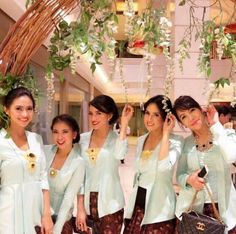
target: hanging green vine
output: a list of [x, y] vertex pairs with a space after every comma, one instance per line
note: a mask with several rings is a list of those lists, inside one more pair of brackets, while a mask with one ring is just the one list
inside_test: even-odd
[[[200, 40], [200, 52], [198, 60], [198, 65], [199, 71], [208, 77], [211, 75], [210, 59], [215, 58], [221, 59], [226, 57], [228, 58], [232, 58], [234, 64], [236, 64], [236, 39], [235, 35], [227, 33], [225, 29], [226, 25], [221, 22], [222, 12], [222, 6], [220, 0], [216, 0], [211, 4], [207, 6], [202, 6], [197, 3], [193, 0], [183, 0], [179, 2], [179, 6], [189, 5], [190, 23], [189, 27], [185, 31], [183, 39], [180, 41], [179, 46], [178, 52], [179, 58], [179, 66], [181, 71], [183, 71], [183, 62], [186, 58], [190, 58], [189, 51], [193, 40]], [[218, 6], [219, 10], [219, 15], [211, 20], [205, 20], [206, 9], [214, 6]], [[200, 9], [199, 8], [203, 10], [202, 18], [201, 19], [196, 16], [196, 9]], [[236, 11], [234, 10], [232, 15], [229, 20], [236, 16]], [[212, 47], [215, 43], [215, 48]], [[219, 21], [219, 23], [216, 22]]]
[[105, 0], [97, 0], [91, 1], [83, 0], [79, 2], [81, 7], [79, 19], [76, 21], [72, 21], [69, 25], [65, 20], [61, 21], [50, 40], [51, 44], [49, 48], [50, 55], [49, 60], [49, 67], [59, 71], [61, 71], [70, 66], [74, 73], [76, 69], [76, 64], [79, 58], [83, 54], [85, 53], [90, 63], [90, 67], [93, 73], [95, 70], [97, 65], [101, 64], [100, 59], [105, 52], [110, 58], [116, 59], [115, 50], [116, 41], [113, 37], [117, 27], [118, 19], [117, 15], [112, 10], [112, 5], [113, 1]]

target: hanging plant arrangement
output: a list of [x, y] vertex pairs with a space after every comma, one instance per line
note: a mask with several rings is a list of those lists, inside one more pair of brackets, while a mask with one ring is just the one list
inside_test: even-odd
[[165, 79], [164, 92], [166, 96], [170, 96], [171, 89], [172, 85], [174, 65], [172, 57], [170, 53], [171, 39], [171, 31], [172, 23], [166, 18], [166, 14], [164, 9], [152, 9], [152, 2], [151, 2], [147, 7], [141, 14], [137, 15], [131, 14], [127, 14], [126, 28], [129, 29], [127, 34], [129, 43], [128, 48], [128, 52], [134, 54], [139, 55], [143, 55], [145, 59], [147, 68], [147, 84], [146, 97], [150, 96], [149, 95], [152, 82], [152, 78], [151, 73], [153, 64], [151, 58], [155, 57], [160, 54], [163, 53], [166, 59], [167, 74]]
[[[50, 93], [49, 97], [53, 97], [53, 73], [55, 69], [61, 72], [61, 80], [63, 80], [63, 69], [70, 67], [73, 73], [77, 70], [77, 61], [84, 54], [89, 61], [92, 72], [94, 72], [97, 65], [101, 64], [101, 58], [105, 52], [110, 60], [114, 62], [116, 55], [115, 51], [116, 43], [114, 36], [117, 30], [118, 19], [115, 9], [115, 1], [111, 0], [63, 0], [65, 1], [51, 0], [44, 1], [38, 0], [28, 0], [30, 6], [26, 13], [19, 20], [8, 35], [0, 47], [0, 71], [4, 78], [9, 72], [11, 75], [18, 76], [24, 74], [26, 66], [43, 41], [56, 26], [50, 41], [49, 49], [50, 54], [46, 77]], [[147, 95], [149, 94], [151, 83], [151, 61], [150, 56], [155, 56], [161, 53], [165, 56], [166, 62], [167, 74], [164, 87], [165, 95], [170, 96], [173, 78], [174, 65], [170, 50], [171, 42], [171, 22], [166, 18], [164, 9], [153, 9], [151, 1], [147, 8], [138, 15], [134, 15], [133, 0], [125, 0], [126, 9], [124, 13], [128, 19], [125, 25], [125, 31], [128, 38], [128, 45], [129, 52], [145, 56], [148, 64], [148, 69], [147, 80], [148, 84]], [[189, 58], [189, 51], [193, 39], [200, 40], [201, 43], [198, 64], [200, 71], [209, 77], [211, 73], [210, 59], [214, 57], [221, 59], [226, 56], [232, 58], [234, 65], [236, 64], [236, 42], [234, 37], [223, 24], [216, 24], [215, 19], [205, 21], [206, 9], [216, 4], [220, 4], [220, 0], [215, 0], [212, 5], [206, 6], [199, 6], [195, 0], [180, 0], [179, 6], [190, 4], [190, 26], [186, 31], [183, 39], [179, 45], [179, 62], [181, 69], [185, 58]], [[62, 19], [77, 6], [79, 10], [79, 15], [77, 20], [69, 23]], [[203, 16], [199, 20], [195, 15], [195, 8], [203, 8]], [[212, 45], [216, 45], [216, 52], [212, 54]], [[122, 79], [125, 83], [124, 76]]]
[[[102, 64], [100, 60], [104, 52], [107, 56], [110, 64], [114, 66], [117, 55], [115, 50], [116, 46], [116, 42], [114, 35], [117, 31], [118, 17], [114, 9], [114, 1], [108, 0], [95, 0], [91, 1], [81, 0], [80, 3], [81, 10], [77, 21], [72, 21], [70, 24], [65, 21], [61, 21], [51, 37], [49, 48], [50, 56], [49, 58], [48, 73], [52, 73], [54, 69], [62, 72], [65, 68], [70, 67], [73, 73], [76, 71], [76, 65], [80, 56], [84, 54], [90, 63], [90, 67], [93, 73], [98, 65]], [[141, 54], [146, 58], [148, 71], [147, 77], [148, 87], [146, 94], [149, 95], [152, 80], [151, 75], [152, 60], [148, 58], [163, 53], [167, 60], [167, 83], [165, 93], [169, 96], [172, 77], [173, 63], [171, 60], [170, 49], [170, 44], [171, 22], [166, 18], [164, 9], [153, 9], [150, 4], [140, 15], [135, 15], [132, 8], [133, 4], [132, 0], [126, 0], [126, 9], [124, 13], [128, 20], [125, 25], [129, 45], [128, 48], [129, 53]], [[124, 77], [121, 78], [123, 84], [126, 84]], [[124, 89], [127, 97], [127, 88]], [[122, 66], [118, 68], [120, 71]], [[121, 72], [122, 76], [125, 73]]]
[[[215, 58], [222, 59], [224, 56], [232, 58], [234, 64], [236, 64], [236, 39], [235, 35], [229, 33], [229, 30], [227, 30], [227, 23], [216, 23], [218, 19], [222, 17], [221, 15], [223, 10], [220, 0], [216, 0], [211, 4], [207, 6], [198, 5], [200, 4], [195, 1], [189, 0], [183, 0], [179, 2], [179, 6], [183, 6], [188, 4], [190, 8], [190, 25], [186, 30], [183, 38], [180, 42], [178, 52], [179, 58], [178, 58], [180, 69], [183, 72], [183, 62], [186, 58], [190, 58], [189, 52], [193, 40], [197, 41], [198, 39], [200, 42], [200, 51], [198, 61], [198, 67], [200, 72], [208, 77], [211, 75], [211, 69], [210, 62], [211, 58]], [[211, 20], [205, 20], [206, 9], [215, 6], [219, 6], [219, 15]], [[196, 16], [195, 9], [203, 8], [203, 14], [201, 20]], [[234, 17], [236, 17], [236, 11], [234, 11], [233, 14], [229, 20]], [[215, 47], [215, 50], [212, 48]], [[236, 8], [236, 2], [235, 5]]]
[[93, 73], [95, 70], [97, 65], [101, 64], [100, 59], [105, 52], [109, 58], [115, 59], [115, 49], [116, 41], [114, 38], [114, 33], [116, 32], [117, 28], [118, 19], [116, 15], [112, 10], [113, 6], [113, 1], [107, 0], [93, 0], [95, 1], [80, 0], [80, 14], [77, 21], [73, 21], [69, 24], [63, 20], [59, 24], [50, 40], [49, 50], [50, 54], [49, 61], [49, 70], [55, 69], [61, 71], [70, 66], [74, 73], [76, 69], [76, 63], [82, 54], [86, 54], [87, 57], [91, 65], [90, 67]]
[[[190, 58], [189, 52], [193, 40], [197, 41], [198, 40], [200, 41], [200, 45], [199, 49], [200, 51], [198, 59], [198, 68], [201, 74], [203, 74], [206, 78], [204, 92], [208, 97], [208, 103], [215, 93], [219, 92], [219, 85], [223, 86], [226, 84], [235, 83], [233, 78], [236, 74], [236, 34], [232, 33], [232, 26], [230, 22], [234, 19], [236, 19], [236, 2], [232, 1], [234, 6], [232, 9], [232, 15], [228, 15], [228, 22], [222, 21], [223, 7], [224, 1], [218, 0], [209, 3], [209, 5], [202, 5], [198, 2], [194, 0], [180, 0], [179, 6], [189, 5], [190, 21], [189, 26], [185, 31], [183, 39], [180, 41], [179, 45], [178, 54], [179, 58], [178, 58], [180, 70], [183, 71], [183, 62], [186, 58]], [[225, 58], [229, 58], [232, 59], [232, 63], [231, 70], [228, 77], [214, 77], [218, 80], [213, 84], [208, 80], [212, 73], [211, 59], [216, 59], [220, 60]], [[218, 9], [218, 15], [213, 18], [214, 19], [205, 20], [205, 16], [208, 8], [212, 7]], [[196, 16], [196, 9], [199, 13], [199, 9], [202, 9], [203, 14], [200, 18]], [[236, 98], [235, 93], [233, 97], [234, 103]]]
[[143, 11], [140, 15], [134, 15], [128, 24], [130, 24], [129, 29], [131, 30], [129, 34], [129, 45], [128, 49], [130, 53], [142, 55], [149, 54], [157, 55], [162, 53], [164, 47], [170, 47], [170, 31], [172, 24], [165, 16], [165, 12], [164, 9], [152, 9], [151, 6]]

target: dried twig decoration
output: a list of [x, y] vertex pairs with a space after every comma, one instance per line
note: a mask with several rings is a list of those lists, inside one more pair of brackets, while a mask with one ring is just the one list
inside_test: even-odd
[[78, 5], [78, 0], [37, 0], [22, 16], [13, 26], [8, 33], [6, 37], [0, 46], [0, 72], [3, 76], [10, 72], [13, 75], [21, 75], [25, 72], [27, 65], [32, 57], [56, 25]]

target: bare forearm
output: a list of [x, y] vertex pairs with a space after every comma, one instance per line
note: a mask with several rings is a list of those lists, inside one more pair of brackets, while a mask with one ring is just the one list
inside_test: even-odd
[[50, 198], [49, 191], [47, 190], [43, 190], [44, 205], [43, 206], [44, 210], [43, 208], [43, 215], [51, 215], [50, 206]]
[[42, 219], [41, 233], [48, 234], [52, 233], [53, 225], [52, 218], [51, 220], [50, 204], [50, 200], [49, 191], [47, 190], [43, 190], [43, 195], [44, 205], [43, 209], [44, 207]]
[[84, 202], [84, 195], [77, 195], [77, 212], [81, 211], [85, 211]]

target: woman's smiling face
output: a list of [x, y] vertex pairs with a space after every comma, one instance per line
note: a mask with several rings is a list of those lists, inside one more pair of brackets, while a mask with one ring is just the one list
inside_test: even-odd
[[89, 107], [89, 121], [90, 125], [94, 130], [109, 126], [109, 121], [112, 117], [112, 114], [109, 114], [102, 112], [93, 106], [91, 104]]
[[154, 131], [160, 128], [162, 129], [164, 122], [160, 113], [160, 111], [156, 104], [152, 103], [148, 105], [144, 113], [144, 122], [145, 126], [149, 132], [152, 131]]

